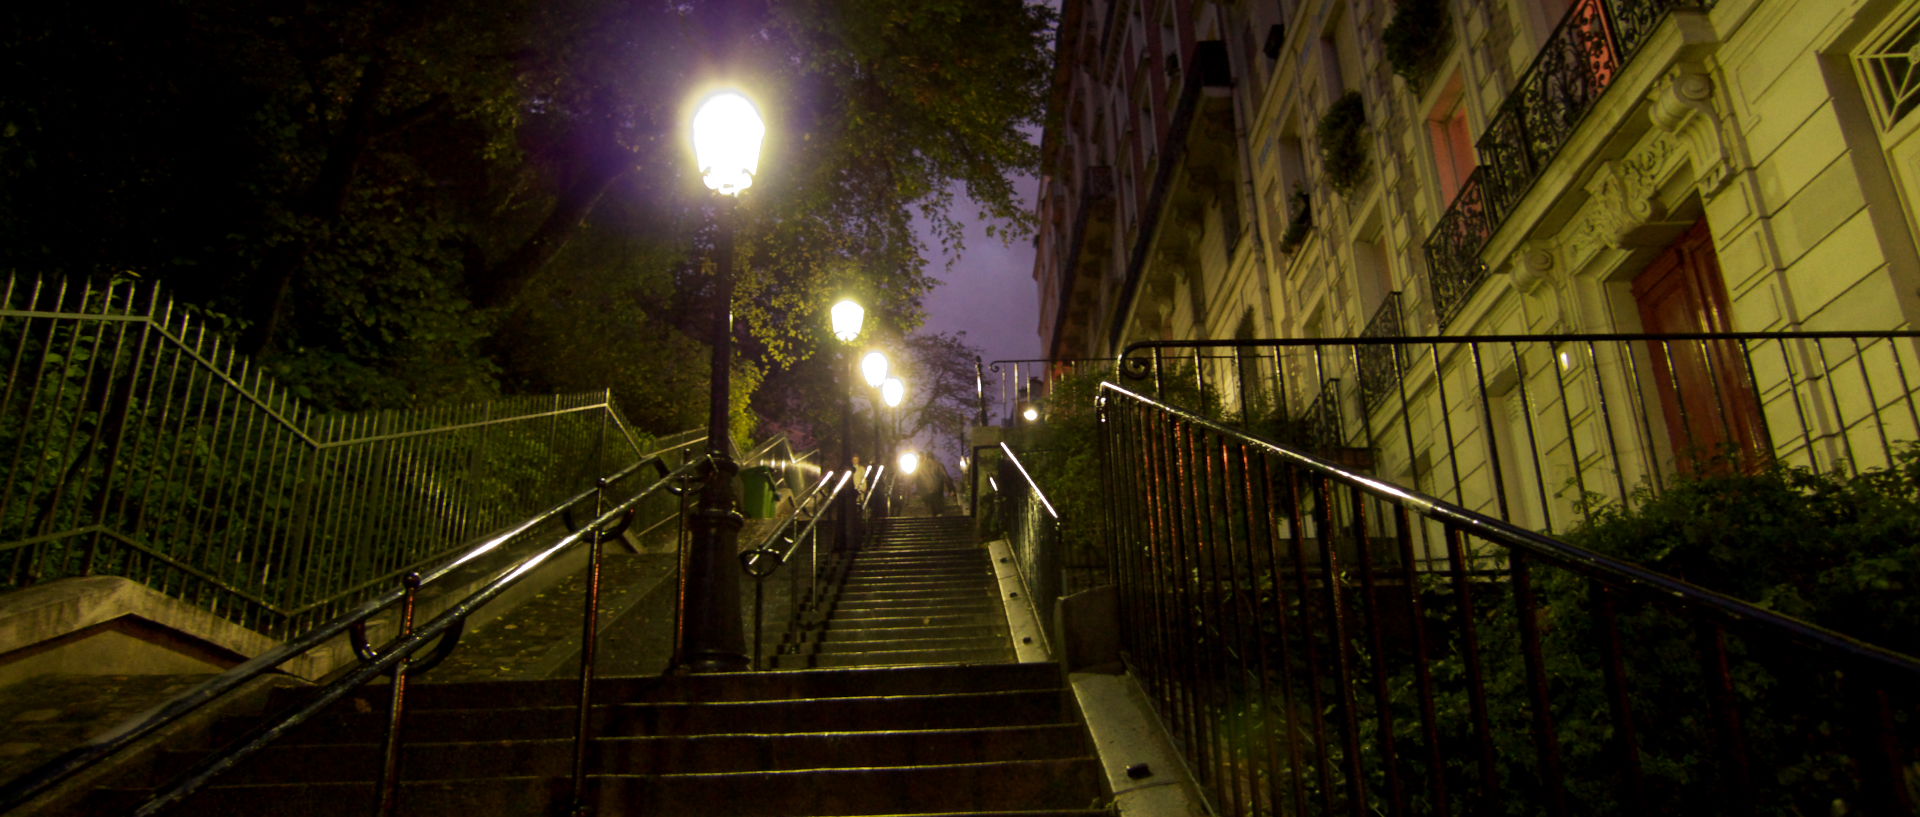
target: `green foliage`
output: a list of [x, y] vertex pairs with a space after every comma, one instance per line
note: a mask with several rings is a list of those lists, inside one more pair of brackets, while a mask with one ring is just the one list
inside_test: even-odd
[[[684, 104], [705, 85], [727, 79], [754, 91], [771, 127], [760, 180], [739, 205], [735, 311], [753, 372], [806, 360], [819, 340], [810, 332], [833, 289], [857, 279], [873, 311], [902, 331], [916, 326], [929, 282], [912, 215], [934, 225], [944, 244], [959, 240], [958, 195], [978, 204], [1002, 238], [1022, 236], [1032, 225], [1010, 182], [1037, 160], [1024, 134], [1044, 108], [1052, 11], [1018, 2], [637, 4], [595, 0], [386, 3], [367, 0], [271, 7], [225, 0], [164, 0], [106, 14], [61, 4], [13, 4], [0, 14], [0, 40], [19, 78], [0, 108], [0, 269], [83, 277], [130, 269], [164, 280], [178, 296], [238, 316], [246, 351], [259, 353], [309, 397], [338, 409], [419, 404], [582, 380], [579, 363], [548, 375], [545, 358], [511, 353], [524, 338], [550, 351], [597, 348], [629, 405], [676, 403], [679, 377], [648, 381], [630, 373], [685, 358], [685, 339], [703, 337], [700, 269], [683, 255], [712, 256], [711, 201], [687, 166]], [[625, 319], [657, 325], [608, 344], [612, 319], [576, 320], [584, 292], [619, 292]]]
[[[1643, 489], [1629, 505], [1596, 505], [1592, 519], [1565, 536], [1572, 543], [1908, 654], [1920, 647], [1920, 450], [1909, 447], [1891, 468], [1852, 477], [1781, 467], [1753, 474], [1723, 473], [1682, 480], [1657, 494]], [[1829, 659], [1778, 638], [1746, 639], [1728, 633], [1729, 667], [1755, 779], [1746, 792], [1765, 816], [1861, 813], [1863, 771], [1855, 762], [1860, 689]], [[1719, 730], [1707, 668], [1707, 632], [1659, 604], [1613, 596], [1649, 800], [1655, 814], [1717, 813], [1724, 795], [1720, 750], [1729, 743]], [[1576, 574], [1531, 561], [1545, 673], [1571, 800], [1581, 814], [1621, 814], [1628, 810], [1618, 722], [1610, 709], [1601, 598], [1592, 583]], [[1475, 582], [1475, 615], [1500, 780], [1511, 796], [1499, 802], [1465, 804], [1465, 814], [1533, 814], [1544, 780], [1534, 752], [1528, 675], [1521, 645], [1521, 623], [1508, 582]], [[1463, 626], [1453, 586], [1437, 578], [1422, 586], [1429, 639], [1439, 643], [1432, 666], [1438, 722], [1451, 792], [1472, 792], [1478, 774], [1466, 661], [1457, 637]], [[1389, 648], [1388, 663], [1396, 733], [1402, 741], [1421, 742], [1417, 678], [1401, 649]], [[1359, 704], [1366, 751], [1376, 758], [1381, 738], [1372, 701]], [[1913, 712], [1899, 711], [1893, 728], [1909, 735], [1920, 723]], [[1413, 768], [1409, 790], [1419, 792], [1431, 768]], [[1920, 769], [1911, 769], [1908, 785], [1920, 784]]]
[[1396, 0], [1394, 16], [1382, 32], [1383, 50], [1390, 65], [1417, 93], [1421, 92], [1440, 58], [1445, 54], [1450, 35], [1450, 20], [1443, 0]]
[[[1113, 381], [1131, 390], [1152, 394], [1152, 382], [1123, 381], [1110, 371], [1088, 369], [1052, 381], [1044, 402], [1042, 423], [1024, 429], [1011, 444], [1062, 517], [1062, 536], [1066, 565], [1105, 568], [1110, 560], [1105, 550], [1106, 511], [1103, 496], [1102, 429], [1096, 400], [1101, 382]], [[1206, 416], [1217, 415], [1220, 401], [1210, 390], [1202, 391], [1189, 370], [1173, 364], [1162, 381], [1165, 390], [1156, 400]]]
[[1306, 190], [1296, 187], [1288, 199], [1288, 221], [1279, 246], [1282, 252], [1291, 252], [1302, 243], [1313, 226], [1311, 198]]
[[1349, 91], [1334, 101], [1323, 115], [1315, 131], [1327, 184], [1344, 195], [1353, 193], [1369, 175], [1366, 130], [1367, 121], [1363, 96], [1357, 91]]

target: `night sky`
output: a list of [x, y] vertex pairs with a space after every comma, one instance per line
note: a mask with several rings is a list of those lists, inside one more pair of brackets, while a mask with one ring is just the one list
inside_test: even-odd
[[[1039, 359], [1041, 346], [1038, 334], [1036, 285], [1033, 279], [1034, 248], [1030, 238], [1022, 238], [1009, 246], [986, 235], [982, 225], [974, 224], [967, 231], [964, 250], [950, 269], [945, 266], [947, 259], [923, 230], [922, 238], [932, 250], [930, 268], [942, 282], [925, 300], [928, 315], [924, 332], [966, 332], [966, 341], [980, 349], [983, 361]], [[1031, 204], [1038, 182], [1028, 177], [1016, 183], [1022, 198]], [[972, 213], [975, 207], [963, 199], [955, 204], [955, 213]]]

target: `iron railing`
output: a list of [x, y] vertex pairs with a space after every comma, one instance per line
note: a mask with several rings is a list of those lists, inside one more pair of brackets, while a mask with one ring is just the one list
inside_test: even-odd
[[[1912, 814], [1920, 717], [1920, 661], [1519, 527], [1268, 442], [1105, 383], [1100, 393], [1103, 470], [1124, 654], [1220, 815], [1758, 814]], [[1421, 523], [1441, 529], [1445, 567], [1437, 574], [1414, 570], [1414, 530]]]
[[[1685, 334], [1607, 334], [1144, 342], [1127, 348], [1122, 372], [1162, 389], [1170, 378], [1196, 378], [1206, 391], [1260, 394], [1246, 404], [1272, 407], [1257, 413], [1226, 413], [1236, 426], [1543, 533], [1565, 528], [1604, 504], [1632, 503], [1637, 493], [1658, 493], [1677, 476], [1724, 462], [1751, 469], [1770, 461], [1853, 474], [1889, 464], [1901, 443], [1920, 439], [1920, 331]], [[1258, 366], [1220, 364], [1225, 349], [1258, 359]], [[1395, 377], [1381, 378], [1380, 361], [1391, 361]]]
[[[172, 778], [132, 814], [159, 814], [290, 730], [381, 675], [387, 675], [390, 700], [383, 738], [383, 762], [375, 785], [379, 815], [392, 814], [399, 782], [397, 760], [408, 678], [426, 673], [453, 651], [470, 616], [548, 562], [585, 543], [588, 548], [574, 748], [573, 801], [577, 806], [582, 800], [598, 630], [599, 571], [602, 543], [623, 533], [654, 497], [687, 493], [687, 486], [697, 484], [706, 460], [669, 464], [689, 442], [647, 456], [590, 484], [597, 486], [573, 495], [419, 571], [406, 573], [342, 613], [162, 704], [92, 738], [0, 788], [0, 814], [29, 803], [80, 772], [96, 766], [182, 718], [219, 702], [223, 697], [307, 653], [346, 637], [360, 661], [289, 710], [270, 715], [242, 736]], [[528, 554], [506, 565], [474, 591], [416, 627], [416, 601], [420, 590], [455, 575], [464, 565], [529, 547]], [[391, 625], [393, 637], [377, 649], [368, 642], [368, 624]], [[585, 525], [559, 536], [549, 532], [576, 513], [591, 515]], [[625, 486], [634, 491], [621, 500], [607, 496]]]
[[[769, 595], [773, 596], [772, 620], [783, 623], [783, 633], [802, 628], [818, 609], [824, 583], [833, 564], [833, 554], [822, 552], [818, 530], [820, 520], [828, 515], [829, 509], [845, 510], [834, 503], [851, 484], [852, 472], [823, 471], [811, 485], [795, 483], [796, 488], [805, 487], [804, 495], [797, 491], [791, 508], [755, 545], [739, 554], [742, 569], [753, 580], [751, 668], [761, 670], [771, 655], [764, 634]], [[787, 581], [778, 593], [768, 594], [766, 582], [797, 557], [797, 565], [786, 571]]]
[[70, 284], [15, 277], [0, 281], [0, 354], [5, 356], [0, 408], [0, 589], [84, 574], [121, 575], [272, 636], [308, 630], [450, 551], [567, 497], [582, 481], [640, 457], [640, 445], [605, 393], [509, 398], [465, 406], [327, 415], [313, 410], [208, 329], [205, 321], [139, 281]]
[[1447, 327], [1489, 273], [1478, 253], [1517, 205], [1657, 25], [1675, 9], [1710, 9], [1714, 0], [1575, 0], [1475, 145], [1481, 165], [1473, 171], [1425, 243], [1431, 299], [1440, 327]]
[[1095, 359], [1017, 360], [996, 360], [983, 365], [976, 360], [977, 423], [984, 426], [994, 421], [1005, 423], [1015, 416], [1023, 400], [1044, 401], [1055, 383], [1062, 378], [1089, 372], [1110, 373], [1113, 362], [1110, 358]]
[[[999, 505], [1001, 524], [1026, 590], [1027, 601], [1039, 623], [1051, 655], [1059, 642], [1054, 626], [1054, 610], [1059, 596], [1086, 588], [1067, 586], [1063, 553], [1065, 546], [1061, 533], [1062, 520], [1060, 514], [1011, 447], [1003, 442], [998, 446], [1001, 457], [996, 483], [1001, 499]], [[1079, 575], [1080, 583], [1091, 586]]]

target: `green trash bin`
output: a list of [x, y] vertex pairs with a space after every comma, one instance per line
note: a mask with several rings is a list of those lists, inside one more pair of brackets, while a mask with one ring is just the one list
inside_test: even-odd
[[744, 516], [751, 518], [773, 518], [776, 514], [778, 496], [774, 486], [774, 473], [771, 468], [763, 466], [755, 466], [742, 469], [740, 475], [743, 482], [742, 512]]

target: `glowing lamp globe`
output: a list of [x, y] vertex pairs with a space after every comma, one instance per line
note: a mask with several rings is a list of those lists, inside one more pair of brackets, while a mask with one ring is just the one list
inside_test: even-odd
[[692, 120], [693, 140], [696, 160], [705, 184], [709, 189], [728, 196], [736, 196], [752, 185], [766, 128], [753, 104], [737, 92], [723, 92], [711, 96], [701, 103]]
[[919, 465], [920, 457], [915, 451], [905, 451], [900, 454], [899, 459], [899, 466], [903, 473], [910, 475], [914, 473]]
[[1028, 422], [1034, 422], [1038, 420], [1040, 415], [1036, 407], [1028, 406], [1021, 410], [1021, 416]]
[[868, 385], [872, 387], [879, 387], [886, 381], [889, 365], [887, 357], [881, 352], [873, 351], [864, 356], [860, 365], [862, 374]]
[[881, 395], [884, 403], [890, 408], [899, 406], [904, 397], [904, 383], [898, 377], [888, 377], [881, 385]]
[[832, 306], [830, 313], [832, 334], [842, 342], [850, 342], [857, 338], [860, 333], [864, 319], [864, 308], [858, 303], [850, 299], [843, 299]]

